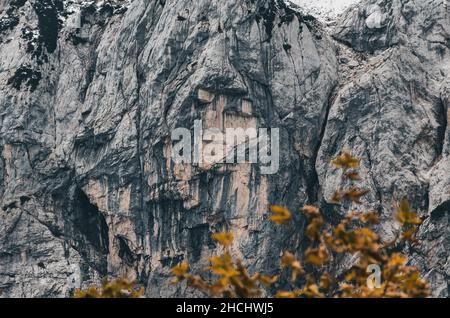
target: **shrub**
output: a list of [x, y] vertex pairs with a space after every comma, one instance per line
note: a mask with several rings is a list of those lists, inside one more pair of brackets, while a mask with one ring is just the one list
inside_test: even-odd
[[[275, 291], [275, 296], [281, 298], [315, 297], [362, 298], [394, 297], [398, 298], [417, 297], [426, 297], [430, 295], [429, 285], [422, 279], [418, 269], [408, 265], [408, 258], [400, 252], [407, 244], [416, 245], [415, 235], [422, 221], [411, 208], [408, 202], [404, 198], [397, 207], [396, 215], [401, 227], [394, 240], [385, 243], [373, 228], [379, 221], [378, 213], [371, 211], [360, 212], [350, 211], [342, 218], [337, 226], [326, 223], [318, 207], [308, 205], [299, 210], [306, 218], [308, 222], [304, 233], [309, 245], [300, 261], [293, 253], [286, 251], [281, 255], [279, 273], [288, 271], [291, 289]], [[219, 255], [210, 258], [210, 265], [203, 274], [213, 274], [214, 280], [205, 280], [202, 275], [190, 273], [188, 262], [184, 261], [171, 269], [173, 284], [186, 282], [189, 287], [199, 290], [207, 296], [231, 298], [254, 298], [266, 295], [268, 288], [281, 281], [278, 275], [272, 276], [259, 273], [250, 274], [239, 258], [233, 258], [230, 248], [234, 239], [233, 232], [219, 232], [211, 236], [222, 247]], [[350, 181], [351, 186], [337, 190], [331, 199], [334, 204], [341, 204], [347, 200], [358, 206], [363, 207], [361, 200], [369, 191], [358, 187], [356, 183], [361, 180], [358, 169], [361, 162], [346, 152], [331, 162], [342, 171], [342, 181]], [[92, 285], [87, 291], [76, 290], [74, 298], [133, 298], [142, 297], [144, 290], [135, 288], [133, 284], [122, 278], [111, 282], [105, 281], [100, 289]], [[280, 226], [285, 226], [295, 221], [292, 212], [281, 206], [271, 206], [270, 221]], [[352, 256], [356, 259], [355, 263], [344, 270], [335, 278], [328, 270], [338, 265], [343, 256]], [[379, 282], [371, 273], [371, 268], [379, 269]]]
[[104, 280], [101, 287], [91, 286], [85, 291], [77, 289], [74, 294], [74, 298], [141, 298], [144, 294], [144, 288], [139, 288], [133, 283], [125, 279], [120, 278], [112, 281]]
[[[397, 219], [401, 226], [401, 230], [392, 242], [384, 242], [372, 228], [379, 223], [379, 216], [375, 211], [357, 212], [350, 211], [337, 226], [326, 224], [319, 209], [314, 206], [305, 206], [301, 210], [309, 222], [305, 230], [305, 236], [311, 244], [304, 253], [302, 263], [293, 253], [285, 251], [280, 261], [280, 271], [290, 271], [290, 280], [293, 286], [292, 290], [280, 290], [275, 293], [276, 297], [286, 298], [307, 297], [371, 297], [426, 297], [430, 295], [429, 285], [423, 280], [417, 268], [407, 265], [409, 259], [399, 252], [406, 244], [417, 244], [415, 237], [418, 227], [423, 222], [404, 199], [397, 207]], [[211, 266], [206, 270], [216, 278], [211, 281], [204, 280], [201, 275], [194, 275], [189, 272], [189, 263], [183, 262], [171, 270], [174, 277], [172, 283], [176, 284], [185, 281], [189, 287], [199, 290], [208, 296], [232, 298], [250, 298], [259, 297], [266, 294], [266, 288], [279, 281], [279, 276], [269, 276], [258, 273], [250, 275], [240, 259], [233, 259], [230, 250], [233, 239], [232, 232], [215, 233], [212, 238], [220, 244], [223, 253], [210, 259]], [[361, 161], [346, 152], [331, 162], [342, 171], [343, 181], [349, 180], [352, 184], [349, 188], [337, 190], [332, 199], [335, 204], [340, 204], [346, 200], [362, 207], [361, 198], [370, 191], [361, 189], [354, 184], [361, 179], [358, 170]], [[286, 208], [279, 206], [272, 206], [270, 220], [281, 227], [294, 221], [293, 214]], [[338, 257], [345, 255], [355, 256], [357, 261], [336, 278], [324, 269], [336, 265]], [[369, 268], [379, 268], [379, 286], [375, 285]], [[306, 266], [314, 270], [305, 271]]]

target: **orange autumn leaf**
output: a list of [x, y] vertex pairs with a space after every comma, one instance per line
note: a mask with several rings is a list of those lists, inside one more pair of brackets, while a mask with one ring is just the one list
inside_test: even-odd
[[378, 213], [374, 211], [360, 215], [360, 220], [362, 223], [379, 224], [379, 222], [380, 222]]
[[123, 278], [119, 278], [111, 281], [104, 280], [100, 287], [93, 286], [89, 287], [87, 291], [82, 291], [81, 289], [77, 289], [74, 294], [74, 298], [139, 298], [143, 297], [145, 291], [143, 287], [138, 288], [134, 283]]
[[293, 292], [282, 291], [278, 291], [275, 296], [277, 298], [295, 298], [297, 297], [295, 293]]
[[317, 266], [321, 266], [329, 261], [329, 256], [324, 245], [322, 245], [318, 248], [308, 248], [305, 252], [305, 263], [306, 263]]
[[185, 277], [188, 271], [189, 267], [188, 263], [184, 261], [185, 262], [183, 262], [176, 266], [171, 269], [171, 273], [175, 276], [181, 278], [181, 277]]
[[273, 284], [278, 280], [278, 276], [274, 276], [260, 275], [258, 278], [258, 280], [266, 286], [269, 286]]
[[397, 211], [397, 217], [399, 221], [402, 225], [421, 225], [423, 221], [419, 218], [415, 212], [411, 210], [409, 203], [405, 198], [401, 202], [399, 207]]
[[387, 267], [395, 267], [402, 266], [406, 264], [408, 260], [405, 256], [399, 253], [394, 253], [390, 258], [387, 265], [389, 266]]
[[228, 252], [221, 256], [219, 256], [211, 257], [210, 260], [211, 264], [210, 268], [213, 273], [227, 278], [239, 275], [239, 272], [235, 267], [231, 256]]
[[360, 202], [361, 197], [369, 193], [369, 190], [364, 190], [366, 189], [361, 190], [356, 187], [353, 187], [344, 193], [344, 197], [350, 200], [355, 203], [360, 204], [361, 204], [361, 200]]
[[333, 194], [333, 195], [331, 199], [330, 200], [331, 203], [335, 204], [339, 204], [342, 200], [344, 196], [341, 192], [337, 191]]
[[339, 156], [334, 160], [332, 161], [333, 165], [334, 165], [338, 168], [346, 170], [349, 169], [355, 169], [359, 167], [360, 162], [358, 158], [351, 156], [349, 152], [345, 152], [340, 156]]
[[312, 240], [319, 240], [320, 234], [320, 230], [324, 222], [322, 218], [323, 217], [316, 217], [309, 223], [305, 231], [306, 236]]
[[315, 284], [310, 284], [306, 286], [300, 293], [302, 296], [310, 298], [324, 298], [325, 296], [324, 294], [319, 291], [319, 287]]
[[344, 178], [349, 179], [353, 181], [359, 181], [361, 180], [361, 176], [357, 172], [351, 171], [352, 172], [347, 172], [344, 174]]
[[280, 206], [274, 205], [275, 206], [271, 206], [271, 212], [274, 214], [269, 217], [271, 221], [277, 224], [281, 225], [286, 223], [291, 220], [292, 216], [289, 210], [286, 208]]
[[285, 252], [282, 257], [281, 260], [281, 268], [290, 268], [292, 272], [291, 275], [291, 280], [295, 282], [300, 274], [301, 276], [304, 272], [303, 267], [302, 267], [300, 262], [297, 260], [293, 254], [289, 252]]
[[322, 275], [320, 279], [320, 285], [319, 285], [321, 289], [329, 289], [331, 285], [331, 278], [329, 274], [327, 273], [326, 273]]
[[223, 246], [226, 247], [227, 247], [232, 244], [233, 240], [234, 240], [233, 233], [229, 232], [219, 232], [221, 233], [216, 233], [212, 235], [212, 239], [213, 239]]
[[320, 211], [317, 207], [309, 205], [306, 205], [300, 210], [307, 215], [315, 217], [320, 216]]

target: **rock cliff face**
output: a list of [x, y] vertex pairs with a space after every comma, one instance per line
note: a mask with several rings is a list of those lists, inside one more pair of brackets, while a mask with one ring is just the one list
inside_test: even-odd
[[[279, 253], [286, 248], [303, 250], [301, 230], [283, 231], [267, 222], [267, 204], [281, 204], [295, 210], [306, 203], [318, 204], [331, 220], [345, 212], [327, 202], [341, 178], [328, 162], [342, 149], [350, 149], [363, 160], [364, 184], [373, 191], [366, 201], [383, 216], [382, 233], [388, 238], [394, 230], [392, 202], [406, 196], [426, 219], [420, 231], [421, 248], [406, 251], [432, 284], [435, 296], [448, 297], [450, 269], [450, 132], [448, 127], [450, 90], [450, 11], [447, 0], [368, 0], [344, 13], [333, 30], [324, 28], [317, 20], [281, 0], [157, 0], [89, 2], [62, 0], [1, 0], [0, 9], [0, 290], [3, 297], [68, 296], [77, 287], [93, 283], [106, 276], [125, 276], [144, 284], [150, 297], [193, 295], [187, 288], [168, 285], [169, 268], [186, 258], [194, 269], [203, 268], [216, 247], [209, 234], [227, 228], [236, 234], [235, 250], [252, 269], [276, 273]], [[273, 127], [280, 128], [280, 166], [277, 174], [262, 174], [260, 164], [176, 164], [170, 159], [172, 130], [179, 127], [191, 128], [201, 118], [204, 127], [226, 128]]]

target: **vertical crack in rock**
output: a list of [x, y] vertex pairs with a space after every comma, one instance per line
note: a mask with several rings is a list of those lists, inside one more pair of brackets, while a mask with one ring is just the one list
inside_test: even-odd
[[437, 137], [436, 152], [437, 156], [436, 157], [436, 161], [440, 159], [444, 153], [444, 149], [445, 145], [448, 126], [449, 114], [447, 107], [444, 102], [442, 98], [439, 101], [437, 116], [437, 121], [438, 119], [439, 126], [437, 130]]
[[5, 175], [5, 166], [3, 157], [2, 152], [3, 154], [3, 146], [0, 142], [0, 203], [2, 200], [4, 191]]
[[94, 51], [90, 54], [89, 61], [89, 65], [86, 71], [85, 80], [84, 78], [85, 83], [84, 83], [82, 88], [81, 89], [80, 100], [83, 104], [85, 101], [87, 92], [89, 88], [89, 87], [92, 83], [96, 72], [97, 64], [97, 55], [95, 51]]
[[324, 117], [323, 119], [319, 136], [319, 141], [314, 151], [314, 155], [312, 160], [311, 160], [314, 166], [312, 179], [311, 177], [310, 182], [310, 186], [312, 190], [309, 190], [309, 202], [312, 204], [316, 204], [321, 201], [320, 194], [320, 182], [317, 171], [316, 166], [317, 158], [319, 154], [320, 148], [324, 139], [325, 133], [327, 128], [330, 111], [333, 104], [337, 95], [338, 88], [338, 84], [334, 84], [336, 85], [332, 88], [328, 98], [327, 99], [327, 104]]

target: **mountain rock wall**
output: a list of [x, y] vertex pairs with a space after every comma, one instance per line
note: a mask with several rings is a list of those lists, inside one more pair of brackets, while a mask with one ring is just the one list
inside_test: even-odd
[[[3, 297], [46, 297], [69, 296], [74, 288], [95, 283], [105, 276], [124, 276], [146, 285], [148, 297], [195, 296], [192, 290], [168, 284], [169, 269], [182, 260], [188, 260], [194, 270], [204, 268], [216, 248], [210, 234], [225, 229], [235, 232], [234, 253], [243, 258], [250, 269], [276, 273], [280, 252], [288, 248], [301, 253], [303, 247], [302, 225], [286, 231], [268, 223], [268, 204], [280, 204], [295, 210], [307, 203], [319, 205], [330, 221], [337, 218], [350, 207], [334, 207], [328, 200], [341, 179], [329, 160], [345, 148], [362, 158], [364, 185], [372, 190], [366, 203], [382, 215], [381, 231], [387, 239], [394, 231], [393, 201], [406, 196], [426, 220], [420, 231], [421, 248], [407, 251], [432, 284], [435, 296], [448, 297], [449, 257], [450, 244], [448, 218], [450, 207], [449, 88], [449, 10], [446, 0], [408, 1], [366, 1], [344, 13], [333, 30], [323, 27], [316, 19], [283, 0], [160, 0], [87, 2], [59, 0], [4, 0], [0, 1], [0, 243], [0, 290]], [[192, 129], [197, 119], [207, 128], [280, 128], [280, 165], [277, 174], [263, 174], [260, 164], [176, 164], [169, 158], [172, 150], [171, 132], [180, 127]]]

